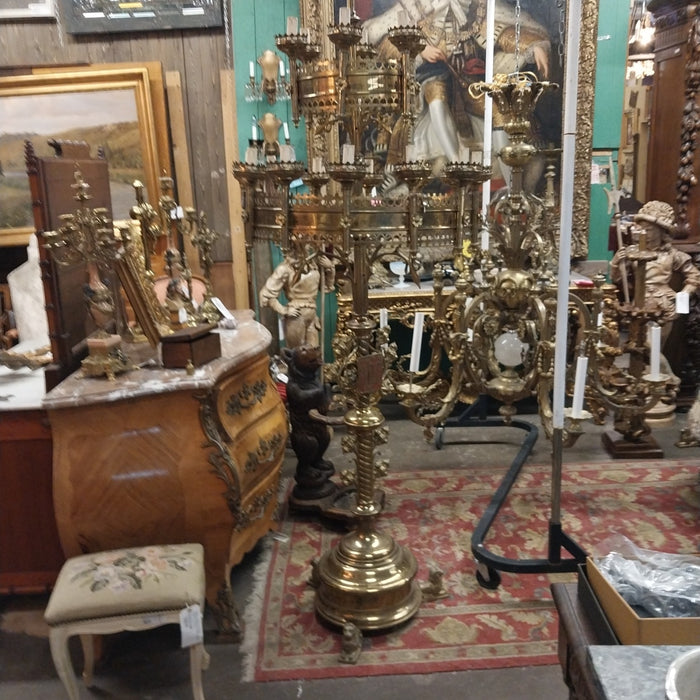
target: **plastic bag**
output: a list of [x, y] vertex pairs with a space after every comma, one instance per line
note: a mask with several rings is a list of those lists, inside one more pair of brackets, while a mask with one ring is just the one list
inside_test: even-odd
[[659, 552], [639, 548], [625, 536], [617, 535], [606, 540], [597, 549], [610, 552], [604, 556], [595, 558], [596, 565], [627, 603], [643, 615], [651, 617], [700, 617], [700, 557]]

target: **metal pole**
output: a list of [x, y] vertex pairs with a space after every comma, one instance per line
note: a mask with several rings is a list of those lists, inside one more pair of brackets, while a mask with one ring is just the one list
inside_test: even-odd
[[553, 398], [553, 434], [551, 523], [560, 523], [560, 501], [566, 372], [567, 341], [572, 219], [573, 206], [578, 82], [578, 68], [580, 45], [579, 30], [581, 23], [581, 0], [569, 0], [568, 7], [566, 47], [567, 51], [565, 73], [564, 104], [562, 148], [561, 204], [557, 304], [555, 339], [555, 356]]

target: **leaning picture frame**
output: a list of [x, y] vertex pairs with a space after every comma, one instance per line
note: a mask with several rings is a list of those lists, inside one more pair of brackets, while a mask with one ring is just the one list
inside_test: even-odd
[[112, 197], [114, 214], [121, 217], [128, 214], [128, 209], [135, 200], [132, 184], [137, 178], [145, 184], [150, 201], [157, 201], [160, 193], [159, 176], [164, 170], [164, 159], [159, 155], [157, 129], [166, 130], [167, 124], [157, 125], [154, 116], [148, 67], [134, 65], [112, 68], [63, 70], [0, 77], [0, 245], [25, 245], [33, 229], [29, 185], [24, 162], [24, 142], [29, 139], [36, 145], [38, 155], [42, 155], [40, 147], [48, 148], [49, 139], [84, 141], [94, 148], [104, 147], [110, 167], [110, 180], [115, 180], [115, 193]]
[[0, 21], [5, 20], [12, 20], [50, 18], [55, 18], [55, 0], [4, 0], [0, 9]]
[[114, 268], [134, 314], [135, 319], [150, 345], [155, 348], [163, 337], [172, 333], [165, 307], [160, 303], [155, 290], [153, 276], [144, 263], [144, 251], [141, 242], [140, 226], [135, 220], [114, 221], [115, 230], [120, 232], [124, 244], [114, 262]]
[[192, 29], [202, 29], [222, 26], [223, 22], [222, 0], [148, 0], [148, 2], [120, 2], [116, 0], [55, 0], [61, 4], [61, 17], [68, 32], [74, 34], [106, 33]]
[[[593, 128], [593, 104], [597, 37], [598, 7], [596, 0], [583, 0], [580, 38], [576, 148], [575, 157], [575, 199], [573, 206], [572, 257], [582, 259], [587, 258], [590, 197], [589, 183]], [[564, 85], [565, 25], [564, 5], [556, 0], [521, 0], [521, 22], [528, 13], [534, 21], [523, 30], [521, 40], [524, 46], [526, 35], [537, 33], [537, 25], [547, 28], [551, 38], [550, 68], [548, 79]], [[337, 24], [339, 7], [346, 5], [345, 0], [300, 0], [301, 23], [315, 36], [319, 37], [324, 55], [332, 55], [333, 47], [327, 36], [327, 27]], [[367, 0], [361, 4], [357, 3], [355, 9], [365, 23], [386, 17], [387, 28], [405, 20], [406, 12], [398, 0]], [[561, 146], [563, 89], [555, 100], [540, 100], [541, 120], [549, 131], [543, 140], [543, 146], [550, 151]], [[465, 25], [457, 33], [462, 51], [463, 35], [474, 28], [478, 37], [483, 31], [486, 9], [486, 0], [455, 0], [454, 5], [461, 9]], [[449, 3], [419, 3], [412, 5], [417, 13], [420, 7], [426, 8], [423, 16], [409, 19], [410, 24], [416, 23], [433, 42], [439, 42], [442, 29], [434, 16], [442, 10], [447, 13]], [[511, 25], [515, 25], [516, 10], [508, 0], [497, 0], [500, 30], [512, 14]], [[337, 156], [338, 140], [331, 132], [329, 136], [328, 154]], [[446, 31], [455, 31], [455, 18], [458, 14], [453, 7]], [[512, 38], [512, 31], [504, 35], [509, 42]], [[371, 32], [367, 30], [366, 37], [372, 44]], [[374, 32], [379, 36], [385, 36], [386, 32]]]

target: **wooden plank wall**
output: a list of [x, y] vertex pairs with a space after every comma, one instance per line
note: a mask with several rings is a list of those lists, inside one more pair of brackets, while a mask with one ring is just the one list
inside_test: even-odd
[[[230, 43], [226, 41], [223, 27], [214, 29], [94, 35], [72, 35], [65, 33], [55, 21], [27, 21], [23, 22], [0, 22], [0, 74], [14, 71], [19, 67], [51, 66], [71, 64], [161, 61], [164, 72], [175, 71], [180, 73], [195, 207], [206, 212], [209, 225], [221, 234], [214, 250], [214, 258], [222, 265], [219, 274], [230, 276], [231, 247], [229, 209], [226, 171], [229, 166], [225, 160], [220, 80], [220, 70], [232, 68]], [[224, 279], [222, 286], [232, 284]]]

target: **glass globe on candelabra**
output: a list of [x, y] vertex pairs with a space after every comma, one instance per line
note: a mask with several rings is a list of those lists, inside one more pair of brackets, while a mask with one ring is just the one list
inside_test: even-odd
[[529, 344], [522, 342], [518, 336], [517, 331], [509, 329], [498, 336], [494, 342], [494, 354], [497, 360], [505, 369], [504, 375], [510, 373], [515, 374], [514, 369], [523, 363], [524, 359], [529, 348]]

